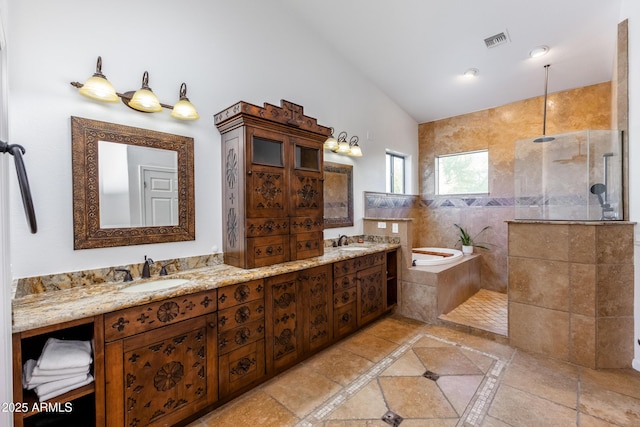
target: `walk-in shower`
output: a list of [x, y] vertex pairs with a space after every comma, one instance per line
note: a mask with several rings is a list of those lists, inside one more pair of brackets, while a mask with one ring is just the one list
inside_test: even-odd
[[517, 141], [515, 148], [514, 182], [515, 186], [515, 219], [567, 220], [613, 220], [622, 219], [622, 164], [620, 132], [611, 130], [587, 130], [556, 135], [554, 140], [543, 142], [527, 139]]

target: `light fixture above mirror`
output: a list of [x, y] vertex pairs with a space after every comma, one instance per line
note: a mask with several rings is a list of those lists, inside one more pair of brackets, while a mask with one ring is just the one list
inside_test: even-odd
[[323, 148], [335, 153], [342, 154], [354, 157], [361, 157], [363, 154], [361, 149], [358, 143], [360, 139], [356, 136], [353, 136], [347, 141], [348, 136], [345, 131], [340, 132], [337, 139], [333, 135], [333, 128], [331, 128], [332, 135], [324, 142]]
[[79, 89], [80, 94], [92, 99], [104, 102], [117, 102], [120, 98], [124, 104], [137, 111], [149, 113], [160, 112], [164, 108], [172, 110], [171, 117], [181, 120], [195, 120], [200, 118], [194, 106], [186, 96], [187, 88], [185, 82], [180, 85], [179, 99], [174, 106], [161, 103], [149, 86], [149, 73], [145, 71], [142, 78], [142, 85], [140, 89], [136, 91], [130, 91], [123, 93], [118, 93], [102, 72], [102, 60], [100, 55], [97, 60], [96, 71], [84, 84], [77, 82], [71, 82], [70, 84]]

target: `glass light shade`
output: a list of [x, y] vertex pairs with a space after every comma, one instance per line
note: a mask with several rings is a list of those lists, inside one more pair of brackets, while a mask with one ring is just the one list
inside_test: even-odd
[[348, 141], [341, 141], [338, 146], [337, 152], [340, 153], [344, 154], [349, 153], [351, 149]]
[[356, 145], [351, 146], [349, 154], [351, 156], [357, 157], [361, 157], [363, 155], [362, 152], [362, 151], [358, 144], [354, 144]]
[[185, 99], [181, 99], [174, 105], [171, 113], [171, 117], [182, 120], [196, 120], [200, 117], [196, 110], [194, 106], [189, 100]]
[[130, 107], [139, 111], [148, 112], [158, 112], [162, 111], [162, 107], [157, 97], [151, 90], [142, 88], [136, 91], [131, 99], [128, 103]]
[[119, 99], [113, 86], [106, 78], [96, 75], [94, 75], [85, 82], [83, 86], [79, 89], [79, 93], [84, 96], [96, 100], [106, 102], [118, 102]]
[[330, 136], [324, 143], [324, 148], [329, 150], [334, 151], [338, 148], [338, 141], [332, 136]]

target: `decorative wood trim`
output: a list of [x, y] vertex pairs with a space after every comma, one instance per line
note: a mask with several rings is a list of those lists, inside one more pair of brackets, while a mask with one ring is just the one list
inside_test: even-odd
[[331, 135], [331, 128], [317, 124], [317, 119], [304, 115], [303, 107], [286, 100], [281, 100], [281, 107], [266, 103], [261, 107], [242, 101], [237, 103], [218, 113], [214, 117], [214, 123], [219, 129], [227, 123], [240, 115], [247, 116], [270, 121], [320, 134], [327, 137]]
[[[74, 249], [84, 249], [180, 241], [195, 240], [194, 168], [193, 138], [71, 116], [72, 138], [73, 208], [74, 234]], [[104, 140], [132, 145], [176, 151], [178, 160], [178, 226], [169, 226], [114, 228], [100, 228], [98, 145], [99, 140]]]

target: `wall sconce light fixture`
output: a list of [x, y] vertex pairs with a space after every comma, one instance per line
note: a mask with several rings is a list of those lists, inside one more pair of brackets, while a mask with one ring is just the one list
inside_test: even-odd
[[324, 143], [324, 148], [331, 151], [335, 153], [347, 155], [355, 157], [361, 157], [363, 154], [361, 149], [358, 143], [359, 139], [357, 136], [353, 136], [347, 141], [348, 134], [344, 131], [340, 132], [337, 139], [333, 135], [333, 128], [331, 128], [332, 134]]
[[199, 119], [199, 115], [193, 105], [189, 100], [186, 95], [187, 88], [185, 83], [181, 84], [179, 96], [179, 101], [173, 106], [160, 103], [160, 102], [149, 86], [149, 73], [145, 71], [142, 78], [142, 87], [136, 91], [130, 91], [123, 93], [116, 92], [113, 86], [102, 73], [102, 60], [100, 55], [97, 60], [96, 71], [84, 84], [77, 82], [70, 82], [71, 85], [79, 89], [80, 94], [92, 99], [104, 102], [116, 102], [120, 99], [126, 105], [135, 110], [149, 113], [162, 111], [163, 108], [172, 109], [171, 117], [182, 120], [194, 120]]

